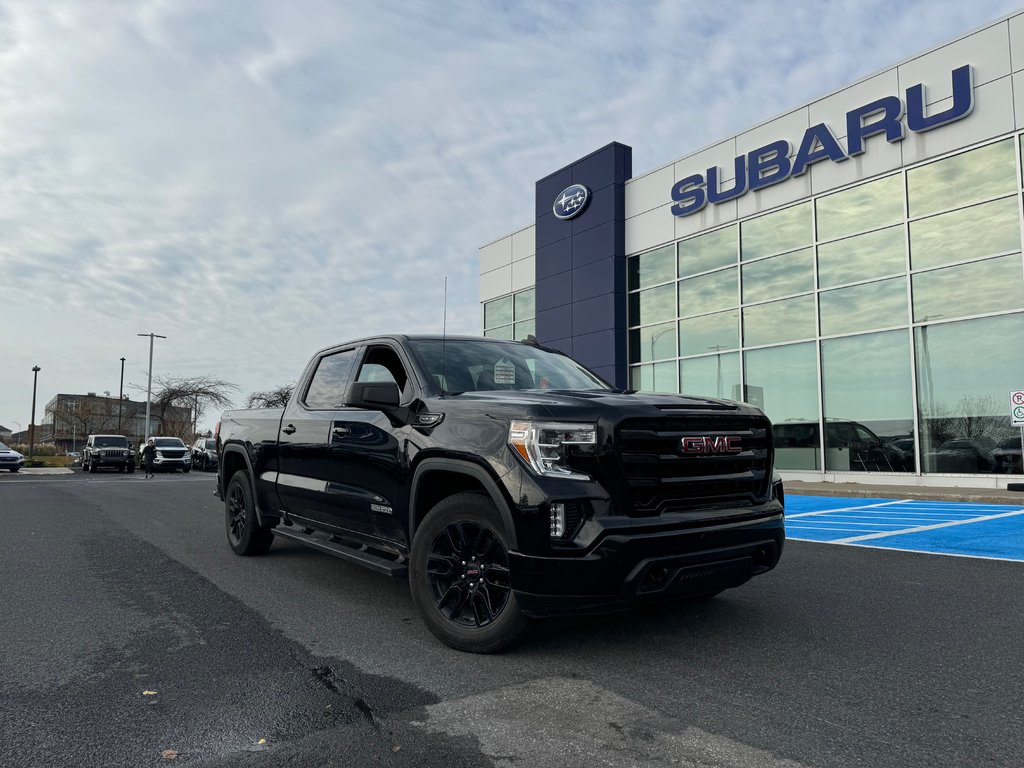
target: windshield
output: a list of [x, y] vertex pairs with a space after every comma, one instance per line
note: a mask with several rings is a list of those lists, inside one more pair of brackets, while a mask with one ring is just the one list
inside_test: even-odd
[[94, 447], [128, 447], [128, 442], [126, 437], [110, 436], [108, 437], [98, 437], [94, 439]]
[[0, 443], [0, 450], [11, 450], [7, 445], [1, 442]]
[[427, 340], [411, 340], [410, 345], [433, 380], [447, 393], [502, 390], [513, 391], [561, 389], [572, 390], [608, 390], [609, 386], [569, 357], [525, 344], [508, 341], [431, 339]]
[[215, 450], [216, 448], [215, 440], [211, 439], [207, 439], [205, 442], [205, 449], [211, 451]]
[[154, 438], [154, 443], [156, 447], [167, 448], [181, 448], [185, 447], [183, 442], [178, 438]]

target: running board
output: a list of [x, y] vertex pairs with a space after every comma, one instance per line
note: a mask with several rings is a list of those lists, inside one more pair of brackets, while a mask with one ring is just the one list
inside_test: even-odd
[[303, 529], [297, 526], [279, 525], [273, 529], [274, 535], [294, 540], [312, 548], [363, 566], [380, 574], [398, 578], [405, 578], [409, 574], [405, 558], [397, 553], [391, 558], [372, 552], [367, 545], [354, 542], [348, 542], [328, 534], [318, 534], [308, 529]]

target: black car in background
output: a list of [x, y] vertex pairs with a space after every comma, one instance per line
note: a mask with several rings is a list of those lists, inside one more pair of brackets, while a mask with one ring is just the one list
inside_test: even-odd
[[200, 438], [195, 441], [191, 447], [192, 457], [192, 466], [198, 470], [207, 471], [218, 468], [218, 458], [216, 448], [216, 442], [214, 438]]

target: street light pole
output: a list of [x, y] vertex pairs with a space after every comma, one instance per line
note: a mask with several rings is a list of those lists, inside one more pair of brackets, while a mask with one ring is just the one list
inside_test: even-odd
[[37, 380], [38, 372], [42, 369], [38, 366], [33, 366], [32, 370], [34, 375], [33, 378], [33, 386], [32, 409], [30, 426], [29, 431], [29, 460], [32, 461], [34, 457], [35, 421], [36, 394]]
[[119, 392], [118, 426], [118, 433], [122, 433], [123, 392], [123, 383], [125, 362], [126, 358], [122, 357], [120, 358], [121, 366], [121, 372]]
[[153, 342], [154, 338], [166, 339], [168, 337], [152, 333], [140, 333], [136, 336], [149, 337], [150, 341], [148, 378], [147, 383], [147, 394], [144, 441], [150, 437], [151, 399], [152, 370], [153, 348]]

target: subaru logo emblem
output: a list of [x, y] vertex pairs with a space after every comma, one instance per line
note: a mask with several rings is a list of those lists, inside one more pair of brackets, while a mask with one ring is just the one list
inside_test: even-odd
[[583, 212], [590, 198], [590, 190], [582, 184], [572, 184], [557, 196], [553, 205], [553, 212], [556, 218], [563, 220], [571, 219]]

